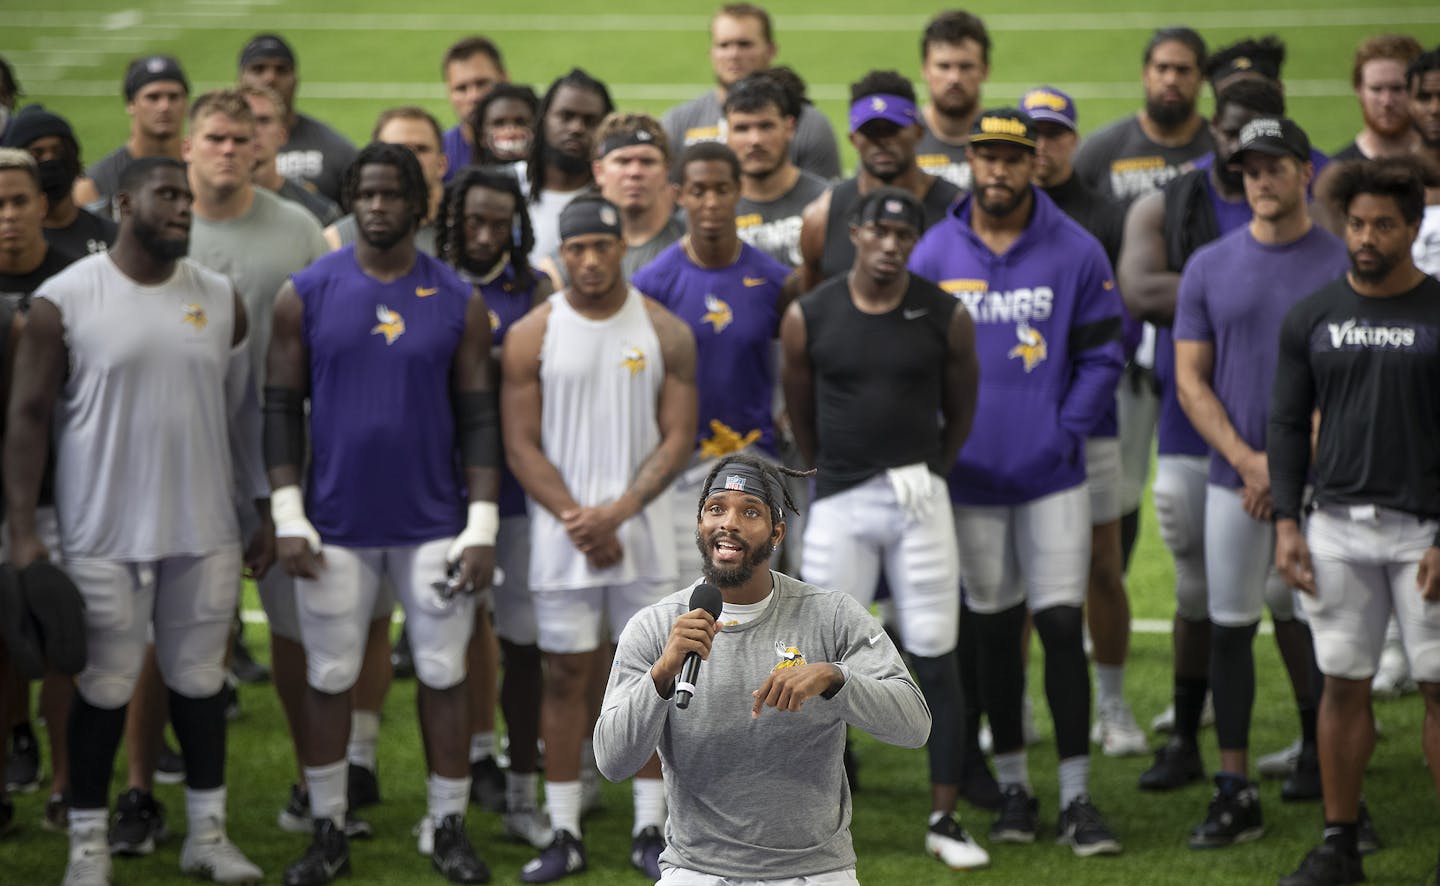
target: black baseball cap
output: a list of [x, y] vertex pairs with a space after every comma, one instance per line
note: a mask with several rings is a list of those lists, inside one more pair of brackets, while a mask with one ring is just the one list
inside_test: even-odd
[[158, 54], [134, 59], [128, 66], [123, 83], [123, 92], [127, 101], [132, 101], [138, 92], [151, 83], [165, 80], [178, 82], [188, 96], [190, 90], [190, 86], [181, 66], [177, 59], [168, 55]]
[[265, 33], [254, 36], [242, 49], [237, 64], [242, 69], [255, 62], [264, 59], [279, 58], [293, 67], [297, 61], [295, 55], [289, 44], [278, 35]]
[[975, 145], [991, 142], [1011, 144], [1034, 150], [1036, 146], [1036, 138], [1032, 117], [1017, 108], [1000, 108], [984, 111], [971, 127], [970, 144]]
[[48, 136], [57, 136], [70, 142], [72, 146], [78, 145], [71, 127], [64, 118], [37, 104], [25, 107], [13, 118], [0, 143], [4, 147], [26, 148], [35, 141]]
[[1229, 155], [1228, 164], [1239, 164], [1245, 151], [1253, 151], [1278, 156], [1290, 156], [1304, 163], [1311, 159], [1311, 146], [1308, 137], [1301, 127], [1289, 118], [1260, 117], [1250, 120], [1241, 130], [1237, 148]]

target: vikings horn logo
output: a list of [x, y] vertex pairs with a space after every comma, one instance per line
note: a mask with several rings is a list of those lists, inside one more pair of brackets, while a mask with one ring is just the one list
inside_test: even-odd
[[733, 322], [733, 312], [729, 305], [717, 296], [708, 293], [705, 298], [706, 313], [701, 317], [701, 322], [711, 324], [716, 334], [720, 333]]
[[784, 646], [782, 641], [777, 640], [774, 647], [777, 655], [781, 659], [772, 670], [772, 672], [787, 668], [799, 667], [807, 664], [803, 654], [794, 646]]
[[205, 311], [200, 305], [191, 303], [183, 306], [184, 315], [182, 318], [182, 322], [190, 324], [197, 331], [203, 330], [208, 323]]
[[403, 318], [396, 312], [383, 305], [378, 305], [376, 309], [377, 325], [372, 328], [371, 334], [383, 334], [387, 345], [391, 345], [400, 336], [405, 333], [405, 326]]
[[1025, 372], [1029, 373], [1038, 365], [1047, 359], [1047, 346], [1045, 340], [1038, 330], [1033, 329], [1028, 323], [1021, 322], [1017, 325], [1016, 332], [1019, 343], [1006, 354], [1010, 358], [1021, 357]]
[[623, 351], [622, 366], [628, 369], [632, 377], [637, 375], [646, 367], [646, 361], [644, 353], [639, 347], [627, 346]]

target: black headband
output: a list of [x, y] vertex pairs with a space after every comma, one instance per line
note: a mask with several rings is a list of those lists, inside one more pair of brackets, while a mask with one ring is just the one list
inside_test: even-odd
[[774, 481], [761, 469], [741, 461], [731, 461], [725, 463], [715, 475], [709, 486], [705, 491], [702, 501], [719, 492], [734, 491], [756, 496], [770, 506], [772, 519], [778, 520], [782, 518], [782, 511], [777, 498], [778, 491], [775, 487]]
[[620, 238], [622, 234], [618, 209], [609, 201], [602, 198], [582, 198], [571, 201], [561, 212], [558, 224], [561, 243], [574, 237], [593, 234], [606, 234]]
[[923, 207], [910, 193], [896, 189], [884, 189], [883, 193], [872, 193], [869, 198], [861, 207], [855, 221], [857, 227], [881, 221], [891, 221], [905, 224], [913, 228], [918, 232], [923, 232], [926, 226]]
[[660, 146], [651, 132], [646, 129], [638, 127], [632, 130], [624, 130], [612, 133], [603, 140], [597, 153], [597, 158], [603, 158], [612, 152], [623, 148], [640, 145], [649, 146], [660, 150]]

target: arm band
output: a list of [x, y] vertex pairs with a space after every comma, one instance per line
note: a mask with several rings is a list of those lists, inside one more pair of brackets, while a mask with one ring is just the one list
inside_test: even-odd
[[493, 392], [460, 392], [453, 397], [458, 440], [463, 462], [466, 467], [495, 468], [500, 466], [500, 441], [497, 403]]
[[264, 448], [266, 467], [289, 466], [303, 467], [306, 454], [305, 397], [298, 389], [266, 385], [264, 405]]

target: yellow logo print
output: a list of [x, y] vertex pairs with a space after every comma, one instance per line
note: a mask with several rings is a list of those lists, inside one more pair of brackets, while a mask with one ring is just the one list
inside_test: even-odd
[[1053, 92], [1046, 90], [1038, 90], [1026, 97], [1025, 110], [1035, 107], [1042, 107], [1057, 111], [1063, 111], [1067, 105], [1066, 100]]
[[1022, 359], [1024, 371], [1028, 373], [1047, 358], [1047, 345], [1042, 335], [1026, 323], [1022, 322], [1017, 325], [1016, 332], [1019, 343], [1006, 354], [1010, 358], [1018, 357]]
[[878, 112], [882, 112], [886, 110], [887, 104], [883, 99], [878, 96], [872, 98], [870, 105], [872, 109]]
[[988, 134], [1008, 135], [1019, 137], [1025, 137], [1027, 133], [1025, 123], [1019, 120], [1002, 117], [986, 117], [981, 120], [981, 132]]
[[736, 431], [717, 419], [713, 419], [708, 423], [713, 435], [702, 441], [700, 447], [700, 458], [716, 458], [741, 451], [758, 440], [761, 436], [760, 429], [753, 429], [742, 436]]
[[766, 278], [756, 277], [749, 277], [747, 276], [742, 278], [743, 285], [748, 288], [751, 288], [765, 284], [767, 282]]
[[972, 292], [984, 293], [988, 291], [988, 281], [983, 279], [963, 278], [942, 280], [939, 284], [943, 290], [953, 295], [957, 295], [961, 293]]
[[183, 306], [184, 315], [182, 318], [182, 322], [190, 324], [197, 331], [203, 330], [208, 325], [208, 320], [205, 312], [203, 308], [197, 304], [187, 304]]
[[491, 308], [488, 312], [488, 317], [490, 328], [493, 333], [499, 329], [501, 321], [497, 313]]
[[371, 334], [383, 334], [387, 345], [391, 345], [400, 336], [405, 333], [405, 326], [403, 318], [396, 312], [383, 305], [378, 305], [376, 309], [377, 325], [371, 329]]
[[782, 641], [776, 640], [774, 649], [781, 660], [774, 667], [771, 672], [789, 668], [803, 666], [807, 663], [802, 653], [795, 646], [782, 646]]
[[720, 333], [733, 322], [733, 312], [728, 304], [717, 296], [708, 293], [705, 298], [706, 313], [701, 317], [701, 322], [711, 324], [716, 334]]
[[632, 377], [637, 375], [646, 367], [646, 361], [644, 353], [640, 348], [632, 346], [627, 346], [623, 352], [622, 366], [628, 369]]
[[416, 286], [415, 295], [418, 297], [423, 298], [431, 296], [438, 292], [438, 287], [425, 288]]

